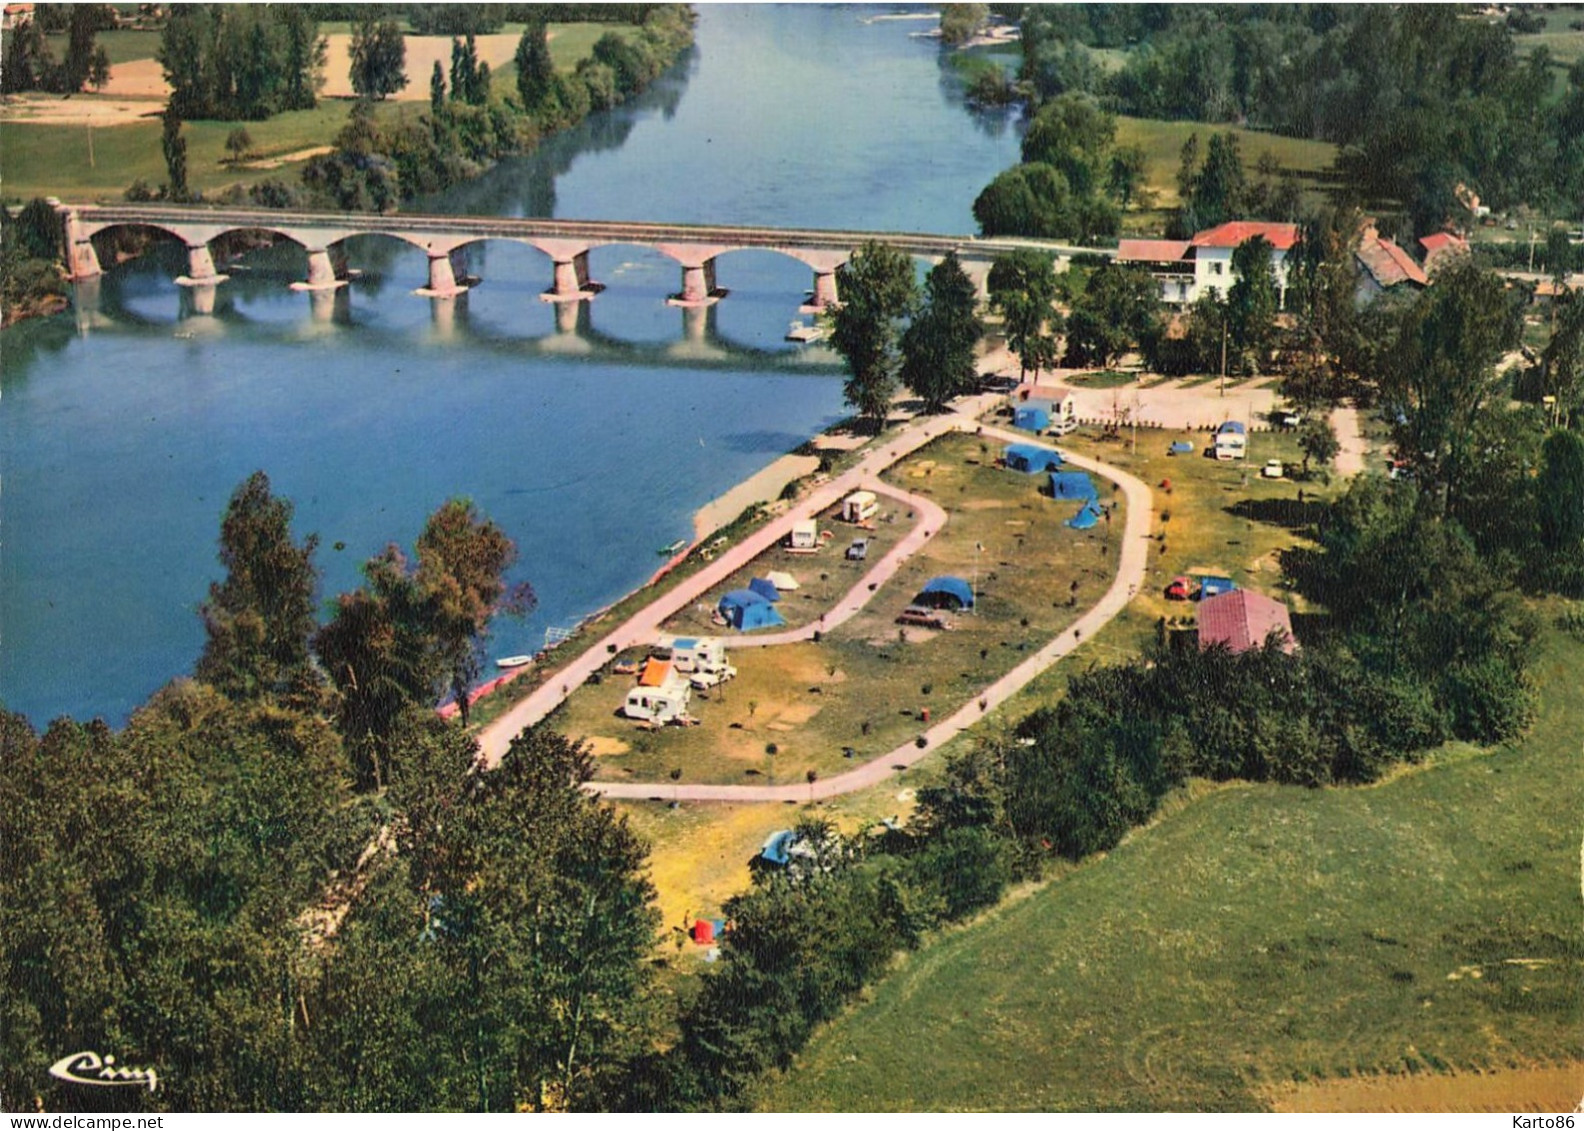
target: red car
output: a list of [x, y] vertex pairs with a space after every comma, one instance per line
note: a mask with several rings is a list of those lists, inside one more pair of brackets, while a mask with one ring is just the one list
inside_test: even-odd
[[1165, 588], [1165, 595], [1167, 599], [1188, 601], [1192, 594], [1192, 585], [1188, 577], [1178, 576]]

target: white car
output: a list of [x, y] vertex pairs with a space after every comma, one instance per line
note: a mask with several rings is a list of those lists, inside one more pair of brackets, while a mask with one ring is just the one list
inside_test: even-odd
[[1284, 477], [1284, 465], [1282, 461], [1273, 459], [1267, 462], [1263, 467], [1261, 471], [1262, 477], [1270, 479], [1279, 479]]
[[694, 689], [706, 690], [737, 676], [737, 669], [729, 664], [724, 666], [701, 670], [693, 674], [690, 680], [690, 684]]

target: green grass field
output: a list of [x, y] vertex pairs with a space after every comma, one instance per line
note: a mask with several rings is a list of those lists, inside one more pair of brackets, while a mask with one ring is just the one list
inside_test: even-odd
[[[1578, 866], [1584, 702], [1576, 695], [1584, 645], [1552, 634], [1534, 665], [1543, 707], [1527, 739], [1487, 754], [1452, 746], [1426, 767], [1374, 787], [1310, 790], [1269, 786], [1195, 786], [1117, 848], [909, 956], [848, 1015], [819, 1034], [792, 1072], [766, 1089], [761, 1106], [777, 1110], [1252, 1109], [1267, 1104], [1268, 1088], [1303, 1080], [1496, 1069], [1576, 1060], [1584, 1054]], [[1456, 1105], [1456, 1077], [1446, 1084], [1447, 1106]]]
[[1539, 17], [1545, 24], [1545, 30], [1538, 33], [1514, 35], [1514, 46], [1520, 54], [1526, 55], [1542, 47], [1547, 48], [1560, 69], [1564, 69], [1584, 56], [1584, 30], [1572, 28], [1572, 24], [1584, 22], [1584, 5], [1571, 4], [1533, 10], [1532, 14]]
[[[119, 200], [126, 187], [140, 177], [154, 187], [168, 179], [161, 148], [161, 127], [157, 118], [126, 125], [91, 129], [93, 164], [89, 159], [89, 127], [7, 122], [3, 124], [4, 196], [9, 201], [25, 200], [36, 195], [57, 195], [70, 200]], [[313, 110], [286, 112], [263, 122], [241, 123], [252, 137], [258, 158], [271, 158], [329, 144], [348, 118], [350, 101], [324, 101]], [[226, 136], [240, 123], [197, 121], [185, 123], [190, 187], [209, 194], [237, 182], [252, 183], [269, 178], [296, 179], [296, 163], [269, 170], [224, 166]], [[381, 120], [392, 119], [404, 112], [400, 104], [384, 103], [377, 110]], [[419, 106], [408, 106], [406, 113], [418, 113]]]
[[1263, 153], [1271, 152], [1283, 172], [1290, 170], [1299, 176], [1305, 207], [1311, 207], [1323, 197], [1326, 188], [1320, 176], [1332, 165], [1337, 148], [1331, 143], [1292, 138], [1231, 126], [1200, 122], [1152, 120], [1122, 116], [1117, 117], [1116, 145], [1138, 145], [1146, 154], [1146, 185], [1155, 195], [1155, 207], [1153, 211], [1128, 213], [1124, 223], [1132, 230], [1157, 231], [1164, 224], [1165, 213], [1180, 204], [1176, 183], [1182, 146], [1193, 133], [1199, 136], [1201, 156], [1212, 134], [1231, 133], [1238, 138], [1244, 168], [1251, 179], [1257, 179], [1256, 167]]
[[[112, 66], [130, 61], [155, 58], [161, 39], [161, 33], [157, 31], [140, 31], [119, 29], [99, 32], [95, 37], [95, 45], [104, 47]], [[46, 42], [54, 57], [58, 60], [65, 57], [69, 37], [64, 34], [46, 35]]]

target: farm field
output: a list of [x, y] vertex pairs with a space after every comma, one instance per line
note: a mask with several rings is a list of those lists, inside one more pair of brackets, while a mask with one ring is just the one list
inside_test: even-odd
[[[860, 613], [815, 643], [730, 649], [739, 677], [695, 704], [700, 726], [647, 731], [615, 714], [631, 681], [617, 676], [576, 691], [550, 721], [570, 735], [593, 740], [602, 779], [655, 781], [660, 798], [672, 770], [680, 769], [683, 782], [783, 783], [804, 780], [809, 770], [825, 777], [857, 761], [864, 761], [904, 743], [921, 729], [924, 711], [946, 714], [1054, 636], [1100, 596], [1111, 580], [1113, 556], [1106, 523], [1082, 533], [1064, 526], [1079, 505], [1039, 494], [1047, 477], [1009, 472], [989, 466], [1002, 447], [967, 435], [941, 438], [895, 466], [885, 478], [910, 492], [930, 496], [950, 512], [949, 522]], [[930, 577], [948, 573], [975, 581], [978, 611], [951, 614], [956, 627], [946, 632], [895, 625], [895, 618]], [[773, 549], [752, 572], [788, 568], [801, 578], [811, 572]], [[1111, 502], [1111, 491], [1101, 483], [1102, 500]]]
[[[22, 202], [34, 196], [57, 195], [76, 201], [118, 202], [127, 187], [139, 178], [155, 188], [167, 178], [160, 141], [165, 88], [155, 56], [161, 36], [156, 32], [114, 31], [98, 35], [112, 57], [112, 80], [105, 94], [77, 94], [68, 103], [54, 96], [26, 96], [3, 120], [5, 167], [3, 194], [6, 202]], [[185, 124], [190, 188], [208, 194], [273, 178], [293, 181], [309, 154], [330, 144], [347, 121], [352, 103], [346, 76], [346, 29], [327, 24], [320, 31], [332, 39], [326, 82], [319, 106], [311, 110], [284, 112], [262, 122], [189, 121]], [[550, 52], [558, 69], [570, 73], [604, 33], [637, 34], [634, 28], [607, 24], [553, 23], [548, 26]], [[435, 59], [449, 60], [448, 37], [411, 37], [407, 61], [409, 83], [403, 99], [427, 103], [429, 70]], [[515, 65], [509, 62], [523, 27], [511, 24], [500, 36], [489, 37], [502, 64], [492, 70], [495, 97], [515, 96]], [[225, 138], [237, 125], [244, 125], [254, 140], [255, 157], [243, 166], [226, 165]], [[394, 100], [376, 105], [378, 120], [386, 122], [423, 109]], [[49, 120], [28, 121], [33, 112]]]
[[[1578, 771], [1584, 707], [1576, 691], [1584, 644], [1552, 632], [1545, 637], [1534, 670], [1542, 705], [1532, 733], [1512, 746], [1484, 752], [1457, 745], [1375, 787], [1323, 790], [1196, 783], [1152, 825], [1037, 891], [911, 954], [862, 1004], [817, 1036], [792, 1072], [769, 1086], [760, 1103], [771, 1110], [1114, 1109], [1252, 1110], [1326, 1095], [1311, 1083], [1411, 1080], [1378, 1104], [1410, 1109], [1555, 1110], [1584, 1053], [1578, 923], [1578, 841], [1584, 778]], [[926, 1074], [916, 1071], [920, 1048], [936, 1050]], [[1508, 1069], [1534, 1074], [1490, 1088]]]

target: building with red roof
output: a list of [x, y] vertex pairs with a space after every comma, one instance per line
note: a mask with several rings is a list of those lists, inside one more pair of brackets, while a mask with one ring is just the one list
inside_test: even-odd
[[1278, 601], [1247, 589], [1237, 589], [1201, 600], [1197, 613], [1199, 650], [1203, 651], [1218, 645], [1224, 645], [1235, 654], [1263, 645], [1273, 630], [1285, 636], [1281, 648], [1290, 655], [1296, 648], [1288, 609]]
[[1231, 266], [1232, 251], [1249, 239], [1262, 236], [1272, 247], [1271, 263], [1277, 282], [1281, 305], [1284, 309], [1288, 274], [1286, 258], [1300, 237], [1296, 224], [1259, 221], [1231, 221], [1200, 232], [1188, 241], [1137, 239], [1120, 240], [1116, 262], [1146, 267], [1160, 283], [1162, 302], [1184, 307], [1191, 305], [1203, 294], [1213, 292], [1223, 299], [1234, 281]]
[[1359, 280], [1355, 295], [1356, 304], [1360, 306], [1368, 305], [1394, 288], [1421, 289], [1429, 284], [1429, 278], [1417, 262], [1403, 249], [1393, 241], [1380, 236], [1374, 222], [1369, 222], [1363, 227], [1355, 252], [1355, 264], [1359, 272]]
[[1423, 250], [1424, 269], [1428, 272], [1433, 272], [1449, 260], [1470, 253], [1469, 243], [1463, 238], [1453, 233], [1442, 231], [1420, 238], [1419, 242]]

